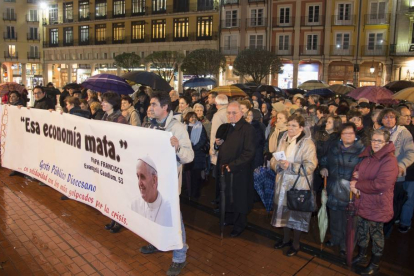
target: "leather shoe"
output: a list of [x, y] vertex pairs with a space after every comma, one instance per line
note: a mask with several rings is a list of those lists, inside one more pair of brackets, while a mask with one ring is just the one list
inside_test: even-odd
[[332, 247], [336, 245], [331, 241], [330, 240], [326, 242], [325, 241], [325, 245], [328, 247]]
[[240, 234], [244, 231], [242, 230], [243, 231], [238, 231], [233, 229], [230, 234], [230, 236], [234, 238], [240, 236]]
[[279, 249], [289, 246], [293, 245], [292, 244], [292, 240], [291, 240], [286, 243], [283, 242], [283, 240], [281, 240], [275, 244], [274, 247], [275, 249]]
[[105, 225], [105, 229], [108, 230], [112, 229], [115, 225], [115, 221], [111, 221], [111, 223]]
[[299, 250], [300, 249], [295, 249], [292, 245], [287, 252], [286, 255], [286, 256], [291, 257], [297, 255], [297, 254]]
[[115, 226], [111, 228], [110, 232], [112, 233], [116, 233], [119, 232], [122, 227], [120, 224], [116, 223], [115, 222]]

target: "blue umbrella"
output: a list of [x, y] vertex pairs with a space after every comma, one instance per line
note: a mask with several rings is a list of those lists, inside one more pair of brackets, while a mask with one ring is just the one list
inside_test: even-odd
[[126, 95], [134, 93], [132, 87], [122, 78], [115, 75], [107, 74], [99, 74], [89, 78], [81, 84], [85, 88], [97, 91], [103, 93], [110, 91], [115, 92], [122, 95], [122, 94]]
[[269, 168], [260, 166], [260, 167], [256, 168], [254, 172], [254, 187], [259, 195], [267, 211], [270, 212], [273, 207], [273, 201], [275, 182], [276, 175], [274, 171]]
[[185, 82], [184, 81], [183, 87], [191, 87], [189, 88], [198, 87], [202, 87], [212, 85], [216, 85], [216, 83], [213, 79], [207, 78], [193, 78], [189, 80]]
[[335, 93], [331, 90], [327, 88], [320, 88], [318, 89], [314, 89], [309, 91], [304, 95], [307, 96], [314, 95], [318, 95], [324, 97], [330, 97], [335, 96]]

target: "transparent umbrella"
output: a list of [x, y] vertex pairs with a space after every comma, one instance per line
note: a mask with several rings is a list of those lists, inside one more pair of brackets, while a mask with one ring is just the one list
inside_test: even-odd
[[325, 176], [324, 181], [324, 188], [321, 195], [321, 203], [322, 201], [321, 207], [318, 213], [318, 223], [320, 235], [321, 245], [321, 251], [322, 249], [322, 248], [326, 233], [328, 226], [328, 218], [326, 206], [327, 200], [327, 194], [326, 187], [327, 183], [327, 179]]

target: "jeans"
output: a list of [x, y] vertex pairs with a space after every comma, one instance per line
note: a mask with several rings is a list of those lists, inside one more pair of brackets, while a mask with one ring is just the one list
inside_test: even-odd
[[184, 225], [182, 217], [182, 215], [180, 212], [181, 224], [182, 234], [183, 248], [181, 249], [173, 250], [173, 256], [172, 261], [176, 263], [182, 263], [186, 261], [186, 253], [189, 247], [188, 246], [186, 243], [186, 234]]
[[414, 181], [406, 181], [403, 183], [403, 187], [407, 194], [408, 199], [407, 200], [403, 206], [402, 211], [400, 217], [400, 224], [403, 226], [411, 226], [411, 222], [414, 210]]

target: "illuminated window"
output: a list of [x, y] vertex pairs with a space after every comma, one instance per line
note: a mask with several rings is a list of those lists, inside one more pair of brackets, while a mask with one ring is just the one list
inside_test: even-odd
[[152, 20], [152, 41], [165, 41], [165, 36], [166, 20], [164, 19], [160, 19], [158, 20]]
[[80, 44], [88, 44], [89, 42], [89, 26], [80, 26], [79, 29], [79, 38]]
[[116, 16], [125, 16], [125, 0], [115, 0], [113, 3], [113, 15]]
[[212, 38], [213, 18], [212, 16], [206, 16], [204, 17], [197, 17], [197, 39], [210, 39]]
[[162, 13], [166, 12], [166, 0], [152, 0], [152, 9], [153, 13]]
[[96, 18], [103, 19], [101, 18], [106, 18], [107, 12], [107, 1], [105, 0], [98, 0], [95, 5], [96, 13]]
[[90, 18], [89, 5], [89, 1], [85, 1], [83, 0], [79, 2], [79, 19], [82, 20], [89, 20]]
[[57, 4], [53, 4], [49, 6], [49, 23], [51, 24], [55, 24], [53, 23], [58, 22], [58, 6]]
[[72, 45], [73, 43], [73, 27], [67, 27], [63, 29], [64, 35], [64, 44], [67, 45]]
[[116, 42], [124, 42], [125, 38], [125, 24], [123, 23], [113, 23], [113, 41]]
[[50, 44], [53, 45], [58, 45], [58, 29], [56, 28], [54, 29], [50, 29]]
[[145, 0], [132, 0], [132, 14], [145, 14]]
[[135, 42], [144, 42], [145, 36], [145, 21], [138, 21], [136, 22], [132, 22], [132, 41]]
[[73, 2], [66, 2], [68, 3], [63, 3], [63, 16], [64, 22], [73, 22]]
[[95, 25], [95, 37], [96, 43], [101, 44], [107, 43], [106, 42], [106, 24], [97, 24], [99, 25]]
[[33, 22], [37, 22], [38, 20], [38, 11], [36, 10], [29, 10], [29, 14], [28, 21]]
[[15, 57], [17, 54], [16, 49], [16, 45], [8, 45], [8, 52], [10, 57]]
[[189, 18], [175, 18], [174, 21], [174, 40], [177, 41], [184, 40], [188, 40], [188, 26]]

